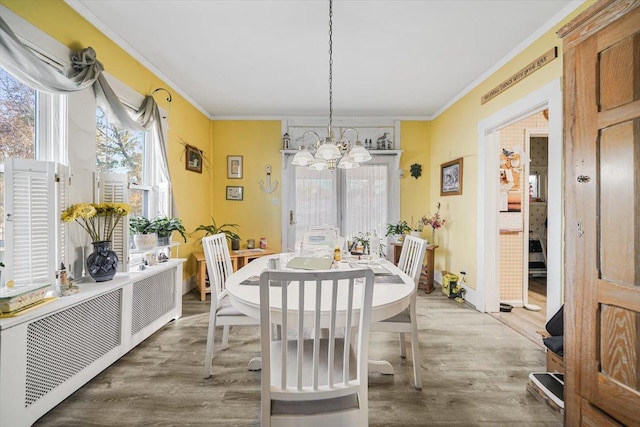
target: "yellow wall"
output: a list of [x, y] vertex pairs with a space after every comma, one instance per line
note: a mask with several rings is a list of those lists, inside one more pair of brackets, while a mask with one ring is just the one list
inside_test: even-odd
[[[403, 151], [400, 165], [404, 173], [401, 183], [401, 195], [400, 218], [407, 221], [411, 225], [416, 223], [422, 216], [434, 211], [436, 206], [431, 206], [429, 191], [430, 185], [433, 178], [430, 159], [431, 141], [430, 136], [431, 123], [427, 121], [402, 121], [401, 126], [401, 147]], [[417, 179], [410, 175], [410, 166], [416, 163], [422, 165], [422, 175]]]
[[[160, 86], [166, 88], [173, 94], [173, 100], [170, 106], [166, 100], [166, 93], [160, 92], [155, 98], [159, 105], [169, 111], [168, 158], [177, 210], [173, 213], [182, 219], [186, 229], [190, 232], [199, 224], [208, 223], [210, 204], [210, 171], [205, 169], [203, 174], [185, 171], [184, 149], [183, 142], [205, 150], [205, 156], [210, 146], [210, 131], [211, 121], [175, 91], [89, 23], [61, 0], [0, 0], [0, 3], [74, 51], [90, 46], [95, 49], [107, 72], [144, 96]], [[179, 256], [185, 257], [195, 250], [201, 250], [201, 246], [190, 237], [188, 243], [179, 246]], [[188, 263], [187, 276], [195, 273], [195, 266]]]
[[[436, 252], [435, 271], [447, 270], [457, 274], [464, 269], [467, 273], [467, 284], [475, 290], [477, 282], [477, 208], [478, 190], [477, 185], [478, 163], [478, 122], [488, 117], [552, 81], [562, 76], [562, 43], [556, 33], [559, 27], [594, 2], [589, 0], [554, 28], [546, 33], [435, 119], [431, 125], [431, 171], [434, 178], [431, 182], [430, 191], [432, 204], [442, 202], [442, 214], [449, 222], [446, 226], [438, 231], [437, 243], [441, 246]], [[553, 47], [558, 46], [559, 57], [485, 104], [480, 106], [480, 97]], [[440, 164], [460, 157], [464, 157], [463, 194], [459, 196], [440, 197], [438, 172]], [[486, 254], [490, 257], [496, 254]]]
[[[281, 121], [213, 121], [212, 126], [212, 150], [214, 154], [211, 160], [213, 171], [212, 175], [211, 200], [210, 209], [218, 225], [225, 223], [234, 223], [240, 226], [238, 234], [242, 237], [242, 247], [246, 246], [246, 239], [255, 239], [257, 244], [261, 237], [267, 237], [268, 249], [281, 250], [281, 182], [282, 162], [280, 153], [281, 139]], [[227, 158], [229, 156], [243, 156], [243, 179], [227, 179]], [[242, 186], [244, 190], [244, 201], [226, 201], [226, 186]], [[264, 193], [260, 187], [260, 181], [267, 185], [265, 165], [272, 166], [271, 182], [274, 186], [276, 179], [279, 183], [277, 189], [272, 193]]]

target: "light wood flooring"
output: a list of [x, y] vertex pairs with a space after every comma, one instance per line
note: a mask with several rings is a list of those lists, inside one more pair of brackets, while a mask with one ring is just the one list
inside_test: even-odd
[[[376, 332], [371, 335], [370, 354], [372, 359], [386, 359], [392, 363], [396, 372], [394, 376], [369, 375], [370, 426], [562, 426], [561, 420], [525, 391], [529, 373], [545, 369], [545, 354], [541, 348], [492, 317], [443, 296], [438, 287], [433, 293], [417, 297], [422, 361], [423, 391], [413, 389], [411, 356], [405, 361], [400, 358], [396, 334]], [[38, 427], [51, 426], [258, 426], [260, 400], [260, 373], [247, 371], [247, 362], [259, 353], [259, 332], [257, 327], [235, 327], [231, 329], [229, 348], [215, 354], [212, 379], [202, 379], [202, 372], [210, 302], [199, 302], [194, 292], [184, 296], [182, 318], [168, 324], [33, 424]]]
[[541, 307], [539, 311], [532, 311], [522, 307], [514, 307], [511, 312], [505, 312], [491, 313], [491, 315], [506, 325], [524, 336], [542, 348], [544, 348], [542, 337], [538, 332], [545, 329], [547, 304], [546, 303], [546, 278], [530, 277], [529, 282], [528, 303]]

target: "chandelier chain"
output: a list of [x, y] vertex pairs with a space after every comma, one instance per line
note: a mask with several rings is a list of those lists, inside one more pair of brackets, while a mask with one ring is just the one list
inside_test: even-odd
[[332, 125], [332, 111], [333, 113], [332, 104], [333, 100], [332, 89], [332, 64], [333, 66], [332, 51], [332, 0], [330, 0], [329, 3], [329, 131], [331, 131]]

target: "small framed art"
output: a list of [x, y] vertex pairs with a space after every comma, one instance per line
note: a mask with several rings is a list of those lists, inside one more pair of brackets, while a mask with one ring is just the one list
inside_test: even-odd
[[243, 176], [243, 156], [227, 156], [227, 179], [241, 179]]
[[226, 189], [226, 200], [242, 201], [243, 199], [243, 187], [241, 186], [227, 186]]
[[193, 172], [202, 173], [202, 152], [197, 148], [186, 144], [185, 149], [186, 170], [193, 171]]
[[463, 158], [460, 158], [441, 165], [441, 196], [458, 195], [462, 195], [463, 163]]

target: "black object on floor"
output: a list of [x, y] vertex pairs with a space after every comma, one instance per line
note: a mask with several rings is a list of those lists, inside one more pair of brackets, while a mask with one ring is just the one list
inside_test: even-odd
[[513, 308], [514, 307], [509, 304], [503, 303], [500, 303], [500, 311], [503, 312], [511, 312]]
[[531, 381], [539, 391], [543, 392], [545, 396], [552, 400], [556, 405], [563, 409], [564, 409], [564, 375], [556, 373], [531, 373], [529, 377]]

